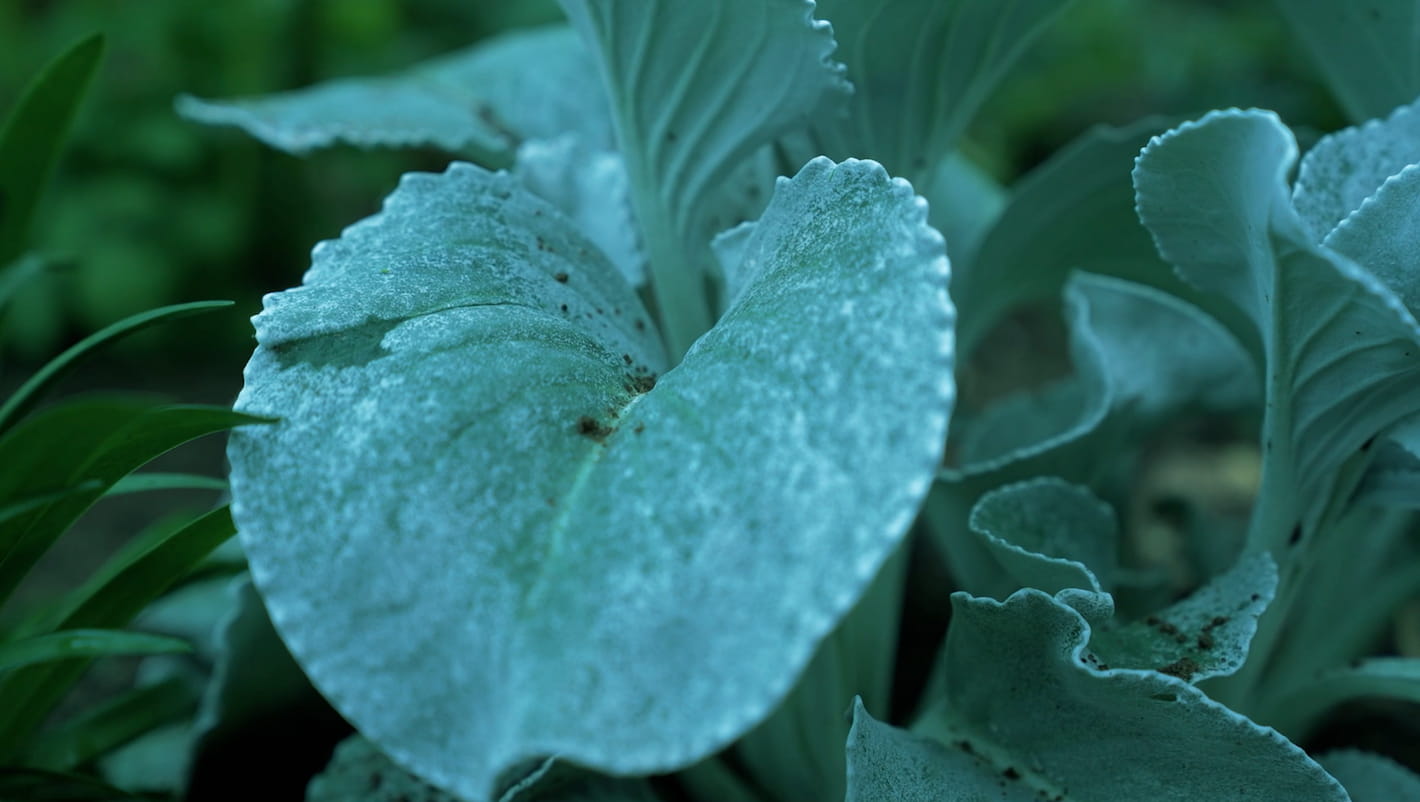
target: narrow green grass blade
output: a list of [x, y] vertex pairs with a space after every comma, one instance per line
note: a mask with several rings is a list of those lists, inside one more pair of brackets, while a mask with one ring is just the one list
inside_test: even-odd
[[0, 673], [42, 663], [72, 658], [86, 658], [116, 655], [138, 655], [182, 653], [191, 651], [191, 645], [182, 639], [139, 632], [101, 629], [81, 629], [62, 631], [0, 644]]
[[[224, 480], [195, 474], [150, 472], [133, 474], [124, 477], [110, 487], [106, 495], [111, 496], [163, 490], [200, 490], [223, 491], [227, 489], [227, 484]], [[4, 510], [0, 510], [1, 517]]]
[[[202, 516], [176, 531], [126, 566], [75, 608], [61, 624], [61, 629], [115, 628], [124, 626], [141, 610], [236, 532], [228, 508], [224, 506]], [[88, 659], [74, 659], [34, 666], [9, 673], [0, 683], [0, 762], [12, 757], [29, 742], [34, 730], [90, 664]]]
[[101, 487], [101, 483], [94, 480], [82, 482], [64, 490], [46, 493], [40, 493], [17, 501], [7, 502], [0, 504], [0, 524], [26, 513], [67, 497], [88, 493]]
[[125, 318], [85, 338], [48, 363], [23, 384], [0, 408], [0, 434], [4, 433], [38, 402], [44, 392], [76, 366], [80, 360], [102, 346], [155, 324], [233, 305], [231, 301], [202, 301], [161, 307]]
[[80, 41], [55, 60], [30, 83], [0, 132], [0, 264], [7, 264], [22, 253], [30, 221], [42, 190], [53, 169], [86, 90], [95, 72], [104, 48], [103, 37], [94, 35]]
[[0, 522], [0, 604], [6, 600], [37, 561], [79, 516], [114, 483], [159, 455], [197, 437], [260, 420], [223, 407], [196, 405], [166, 405], [130, 397], [78, 401], [45, 410], [0, 437], [0, 499], [22, 499], [87, 480], [99, 482], [97, 486]]
[[169, 795], [128, 792], [92, 777], [74, 773], [45, 771], [40, 769], [7, 767], [0, 769], [0, 800], [51, 800], [55, 802], [115, 802], [119, 800], [170, 800]]
[[26, 751], [26, 764], [50, 770], [66, 770], [75, 768], [120, 746], [155, 728], [190, 716], [196, 709], [201, 691], [189, 680], [175, 677], [153, 685], [137, 688], [89, 710], [58, 727], [34, 739]]

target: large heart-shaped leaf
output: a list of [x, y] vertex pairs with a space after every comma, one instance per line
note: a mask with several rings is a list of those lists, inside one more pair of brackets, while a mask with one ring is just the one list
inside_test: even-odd
[[815, 161], [781, 185], [742, 249], [746, 284], [720, 322], [670, 370], [633, 289], [566, 218], [504, 176], [459, 163], [442, 175], [408, 175], [380, 213], [319, 247], [303, 287], [268, 298], [238, 408], [282, 417], [275, 427], [242, 429], [231, 441], [233, 505], [255, 578], [277, 629], [316, 685], [372, 742], [428, 781], [468, 798], [485, 798], [502, 770], [549, 753], [615, 773], [662, 771], [688, 765], [744, 733], [783, 698], [821, 640], [856, 601], [908, 527], [940, 457], [952, 395], [951, 312], [943, 242], [925, 223], [925, 205], [874, 163]]
[[561, 4], [599, 64], [631, 186], [631, 195], [646, 247], [657, 303], [667, 324], [666, 337], [673, 355], [680, 355], [711, 323], [711, 306], [705, 296], [702, 272], [713, 266], [708, 240], [732, 221], [714, 220], [714, 205], [708, 202], [749, 155], [847, 92], [841, 66], [828, 60], [836, 45], [828, 24], [814, 19], [813, 0], [723, 0], [713, 3], [687, 3], [659, 0], [630, 4], [606, 0], [561, 0]]
[[238, 126], [272, 147], [298, 154], [337, 144], [395, 147], [431, 145], [453, 152], [477, 151], [491, 155], [506, 154], [526, 139], [551, 137], [569, 131], [579, 131], [589, 147], [610, 147], [611, 131], [595, 70], [575, 34], [565, 24], [536, 29], [510, 32], [459, 52], [433, 59], [394, 76], [338, 79], [299, 90], [249, 99], [210, 101], [185, 96], [178, 99], [178, 111], [189, 119], [209, 124]]

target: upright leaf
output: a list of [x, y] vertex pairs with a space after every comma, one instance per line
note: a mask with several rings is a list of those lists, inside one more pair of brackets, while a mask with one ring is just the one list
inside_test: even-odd
[[[1140, 215], [1162, 253], [1191, 284], [1223, 297], [1249, 318], [1266, 354], [1263, 486], [1253, 520], [1252, 548], [1279, 549], [1314, 534], [1335, 492], [1350, 493], [1338, 485], [1338, 470], [1373, 438], [1420, 408], [1420, 327], [1393, 290], [1350, 257], [1316, 244], [1294, 207], [1287, 178], [1296, 160], [1296, 145], [1290, 133], [1271, 112], [1217, 111], [1155, 139], [1140, 157], [1134, 173]], [[1366, 228], [1370, 220], [1395, 208], [1381, 200], [1363, 205], [1341, 228]], [[1414, 213], [1408, 192], [1396, 192], [1391, 202]], [[1365, 258], [1364, 247], [1355, 247], [1354, 257]]]
[[883, 162], [891, 172], [917, 180], [950, 150], [973, 117], [1010, 68], [1045, 29], [1069, 4], [1069, 0], [952, 0], [819, 0], [819, 15], [831, 23], [840, 47], [835, 55], [847, 65], [847, 75], [854, 85], [849, 114], [826, 114], [810, 129], [820, 152], [835, 158], [870, 156]]
[[93, 35], [78, 42], [53, 62], [29, 85], [0, 130], [0, 267], [8, 265], [23, 252], [30, 222], [42, 191], [54, 167], [84, 95], [94, 75], [104, 48], [103, 36]]
[[318, 248], [303, 288], [267, 298], [239, 409], [281, 415], [278, 425], [237, 431], [230, 444], [234, 506], [254, 576], [283, 638], [317, 687], [380, 748], [433, 784], [470, 798], [485, 798], [502, 770], [548, 753], [616, 773], [661, 771], [691, 764], [743, 733], [771, 710], [904, 535], [939, 459], [951, 396], [950, 309], [942, 240], [925, 223], [925, 205], [873, 163], [819, 160], [782, 185], [744, 248], [753, 278], [719, 323], [670, 371], [630, 285], [553, 208], [522, 191], [513, 179], [460, 164], [441, 175], [408, 175], [381, 212]]
[[1165, 130], [1167, 122], [1160, 118], [1148, 118], [1121, 128], [1096, 125], [1015, 183], [1002, 214], [980, 240], [979, 246], [960, 260], [954, 273], [952, 292], [962, 309], [959, 335], [964, 353], [972, 351], [1002, 315], [1021, 304], [1051, 298], [1061, 291], [1073, 270], [1112, 275], [1160, 287], [1174, 293], [1181, 285], [1161, 262], [1146, 231], [1138, 224], [1129, 172], [1135, 157], [1151, 136]]
[[270, 146], [297, 154], [342, 143], [366, 147], [435, 146], [454, 153], [475, 152], [506, 160], [524, 140], [547, 138], [576, 130], [591, 147], [606, 148], [612, 143], [605, 104], [596, 82], [595, 68], [575, 34], [564, 25], [506, 33], [470, 48], [429, 61], [389, 77], [339, 79], [300, 90], [250, 99], [210, 101], [184, 96], [176, 102], [180, 114], [202, 123], [238, 126]]
[[1316, 64], [1326, 82], [1350, 118], [1356, 123], [1382, 116], [1399, 104], [1409, 102], [1420, 95], [1420, 36], [1415, 35], [1420, 19], [1420, 9], [1413, 0], [1371, 0], [1363, 4], [1344, 0], [1274, 0], [1282, 15]]
[[607, 0], [561, 0], [566, 13], [593, 52], [610, 100], [617, 138], [626, 161], [635, 212], [644, 237], [654, 291], [671, 353], [678, 358], [711, 323], [711, 304], [705, 296], [703, 271], [712, 265], [708, 240], [727, 221], [711, 222], [707, 204], [736, 166], [778, 135], [804, 123], [810, 115], [847, 90], [840, 66], [828, 60], [835, 44], [828, 23], [815, 20], [813, 0], [734, 0], [690, 4], [661, 0], [630, 4]]

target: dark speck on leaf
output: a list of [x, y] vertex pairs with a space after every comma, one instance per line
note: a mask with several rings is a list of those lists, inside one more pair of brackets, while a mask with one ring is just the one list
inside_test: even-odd
[[1174, 662], [1158, 668], [1158, 672], [1179, 678], [1185, 681], [1191, 680], [1192, 676], [1201, 670], [1201, 666], [1196, 662], [1189, 658], [1184, 657]]
[[1362, 452], [1369, 450], [1372, 446], [1377, 436], [1373, 435], [1364, 442], [1360, 448]]
[[1229, 619], [1223, 616], [1214, 616], [1204, 628], [1206, 630], [1216, 629], [1228, 623]]
[[667, 142], [673, 142], [677, 141], [678, 136], [676, 132], [672, 130], [668, 130], [665, 135]]
[[1197, 640], [1197, 645], [1199, 649], [1206, 650], [1211, 649], [1215, 646], [1215, 641], [1212, 635], [1207, 632], [1203, 632], [1198, 635]]
[[1015, 780], [1020, 779], [1020, 773], [1012, 767], [1008, 767], [1002, 772], [1002, 776], [1009, 780]]
[[567, 313], [569, 310], [569, 308], [567, 304], [561, 304], [560, 309], [563, 313]]
[[1250, 597], [1250, 601], [1255, 602], [1259, 601], [1261, 597], [1259, 594], [1253, 593]]
[[633, 361], [632, 357], [628, 354], [622, 354], [623, 361], [628, 365], [632, 365]]
[[645, 423], [639, 423], [634, 427], [633, 432], [638, 435], [643, 433], [645, 429]]
[[643, 320], [637, 319], [634, 323], [635, 328], [639, 331], [645, 331], [646, 325]]
[[577, 422], [577, 430], [578, 434], [598, 442], [603, 442], [613, 432], [612, 428], [604, 425], [594, 417], [585, 415], [579, 418]]
[[632, 377], [632, 387], [635, 392], [643, 394], [648, 392], [656, 386], [656, 378], [655, 374], [643, 374]]
[[1293, 528], [1289, 536], [1288, 541], [1288, 545], [1295, 545], [1301, 540], [1302, 534], [1302, 528], [1300, 523], [1293, 526]]
[[566, 283], [569, 281], [569, 277], [567, 273], [560, 271], [554, 274], [554, 280], [560, 283]]

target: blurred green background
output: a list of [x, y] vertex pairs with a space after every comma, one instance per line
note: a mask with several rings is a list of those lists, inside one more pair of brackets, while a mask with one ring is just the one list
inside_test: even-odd
[[[69, 266], [31, 287], [4, 319], [0, 349], [0, 389], [13, 385], [31, 368], [80, 336], [125, 315], [167, 303], [210, 298], [235, 299], [239, 309], [144, 333], [83, 371], [79, 385], [161, 389], [188, 400], [229, 401], [240, 385], [239, 372], [252, 343], [246, 317], [258, 310], [260, 295], [298, 283], [313, 244], [374, 210], [404, 170], [441, 168], [443, 157], [432, 152], [337, 149], [301, 159], [270, 151], [232, 129], [210, 129], [180, 120], [172, 109], [176, 94], [227, 97], [291, 89], [333, 77], [391, 70], [467, 44], [503, 29], [559, 19], [552, 0], [253, 0], [199, 4], [183, 0], [13, 0], [0, 5], [0, 110], [9, 110], [25, 81], [74, 40], [94, 31], [105, 33], [109, 48], [68, 150], [37, 217], [33, 240], [41, 251]], [[1227, 105], [1274, 107], [1292, 124], [1324, 130], [1341, 126], [1341, 117], [1266, 2], [1235, 3], [1174, 0], [1079, 0], [1028, 56], [975, 123], [966, 148], [996, 176], [1007, 182], [1095, 122], [1122, 123], [1150, 113], [1192, 114]]]

